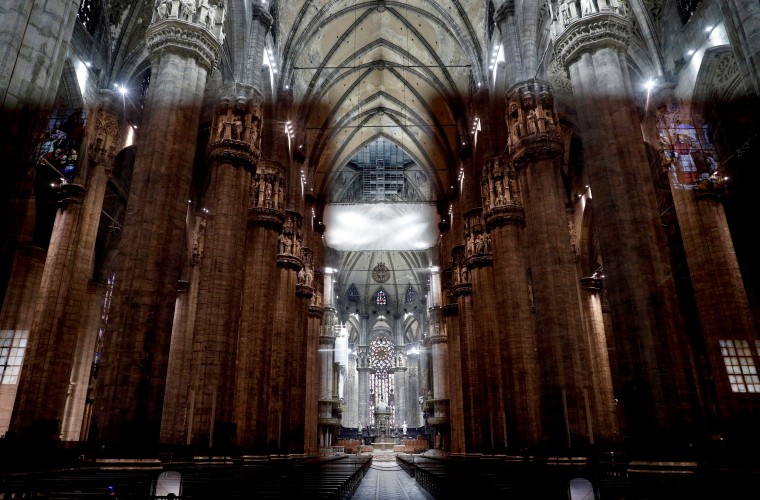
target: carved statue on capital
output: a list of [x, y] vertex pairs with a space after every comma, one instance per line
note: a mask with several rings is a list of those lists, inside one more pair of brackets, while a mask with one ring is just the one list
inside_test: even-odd
[[281, 254], [287, 254], [295, 256], [300, 259], [301, 255], [302, 235], [302, 223], [300, 219], [290, 215], [288, 215], [279, 238], [280, 243], [279, 252]]
[[284, 204], [283, 196], [284, 190], [284, 180], [281, 172], [264, 165], [259, 162], [256, 173], [253, 177], [251, 182], [249, 208], [264, 208], [281, 211], [283, 210]]
[[483, 200], [483, 207], [486, 212], [500, 207], [521, 205], [521, 198], [517, 174], [511, 161], [506, 157], [496, 157], [483, 164], [482, 192]]
[[506, 120], [509, 133], [508, 142], [509, 149], [513, 156], [525, 149], [535, 146], [539, 138], [545, 143], [545, 138], [553, 142], [548, 149], [554, 150], [558, 148], [560, 144], [553, 144], [554, 142], [561, 143], [557, 129], [558, 120], [554, 107], [554, 99], [549, 84], [538, 80], [529, 80], [514, 87], [507, 92], [507, 107]]
[[172, 19], [200, 25], [209, 31], [221, 41], [225, 38], [222, 28], [226, 14], [226, 6], [224, 0], [157, 0], [155, 6], [153, 18], [153, 22], [157, 22], [165, 20]]
[[94, 126], [87, 132], [90, 137], [88, 148], [88, 156], [91, 162], [102, 164], [109, 168], [115, 154], [116, 148], [116, 142], [119, 130], [118, 115], [118, 108], [115, 102], [115, 94], [109, 90], [103, 90], [101, 93], [101, 99], [94, 118]]
[[218, 104], [215, 117], [215, 126], [213, 127], [216, 132], [213, 138], [214, 141], [233, 141], [245, 143], [253, 152], [258, 152], [260, 143], [260, 134], [262, 126], [261, 107], [254, 97], [239, 95], [234, 100], [229, 96], [223, 97]]
[[485, 234], [485, 227], [483, 223], [481, 214], [479, 214], [468, 217], [465, 226], [465, 240], [466, 256], [469, 257], [474, 255], [486, 253], [486, 248], [487, 234]]

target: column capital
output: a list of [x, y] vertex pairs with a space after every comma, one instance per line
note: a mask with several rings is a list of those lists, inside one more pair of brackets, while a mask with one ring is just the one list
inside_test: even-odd
[[497, 24], [501, 23], [506, 17], [515, 15], [515, 0], [506, 0], [496, 11], [494, 19]]
[[147, 46], [152, 58], [158, 57], [163, 53], [168, 52], [180, 54], [194, 59], [210, 74], [219, 57], [221, 49], [221, 42], [210, 32], [204, 26], [176, 19], [167, 18], [151, 25], [147, 31]]
[[608, 11], [570, 19], [565, 29], [558, 37], [555, 44], [558, 63], [566, 68], [583, 53], [593, 51], [603, 47], [611, 47], [624, 51], [628, 47], [632, 29], [632, 23], [628, 18], [615, 12]]
[[64, 182], [53, 189], [54, 200], [59, 205], [63, 207], [76, 204], [81, 204], [84, 198], [86, 191], [85, 187], [79, 184], [70, 183]]
[[442, 309], [442, 313], [443, 317], [448, 317], [457, 316], [459, 313], [459, 304], [457, 303], [452, 303], [445, 305]]
[[482, 209], [477, 208], [469, 211], [464, 214], [465, 220], [465, 263], [468, 270], [487, 266], [492, 264], [493, 259], [491, 251], [491, 239], [483, 220], [483, 216]]
[[262, 207], [249, 207], [248, 212], [248, 222], [253, 225], [272, 229], [278, 232], [282, 230], [285, 217], [284, 213], [274, 209]]
[[261, 156], [260, 143], [262, 124], [262, 115], [261, 104], [263, 96], [259, 90], [249, 85], [233, 82], [227, 84], [222, 87], [213, 120], [211, 137], [207, 152], [209, 160], [240, 167], [254, 173], [257, 162]]
[[507, 109], [505, 119], [509, 133], [508, 144], [515, 167], [543, 158], [559, 156], [563, 153], [564, 145], [562, 138], [559, 133], [558, 118], [554, 109], [554, 98], [550, 83], [536, 79], [531, 79], [516, 84], [506, 91], [505, 96]]
[[466, 249], [465, 245], [457, 245], [452, 250], [452, 265], [451, 292], [456, 296], [471, 293], [472, 288], [469, 271], [466, 265]]
[[251, 4], [251, 18], [260, 22], [264, 27], [269, 28], [273, 22], [273, 18], [265, 6], [263, 2], [258, 1], [254, 0]]
[[603, 282], [601, 278], [591, 276], [580, 278], [580, 282], [582, 289], [591, 293], [598, 293], [602, 291]]
[[524, 226], [525, 220], [525, 213], [522, 201], [518, 175], [510, 158], [505, 156], [499, 156], [488, 160], [482, 165], [481, 182], [481, 194], [483, 202], [483, 215], [488, 230], [508, 224], [513, 224]]
[[99, 89], [98, 98], [93, 120], [89, 118], [88, 123], [91, 127], [88, 131], [87, 157], [91, 165], [102, 165], [107, 169], [111, 168], [116, 149], [116, 142], [119, 131], [119, 121], [121, 100], [115, 92], [109, 89]]

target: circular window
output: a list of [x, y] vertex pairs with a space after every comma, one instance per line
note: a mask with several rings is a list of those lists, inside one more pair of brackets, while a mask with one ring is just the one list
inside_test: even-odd
[[379, 283], [384, 283], [388, 281], [390, 277], [390, 271], [385, 264], [381, 262], [376, 265], [372, 270], [372, 276], [375, 281]]

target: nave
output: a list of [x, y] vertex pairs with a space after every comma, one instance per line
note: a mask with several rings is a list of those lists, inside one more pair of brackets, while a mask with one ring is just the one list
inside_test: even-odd
[[353, 494], [348, 499], [353, 500], [432, 500], [436, 498], [431, 495], [406, 471], [396, 462], [395, 453], [374, 455], [372, 463]]

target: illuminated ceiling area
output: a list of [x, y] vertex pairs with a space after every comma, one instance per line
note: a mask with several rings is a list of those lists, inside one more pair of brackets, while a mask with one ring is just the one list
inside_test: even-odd
[[330, 195], [331, 202], [325, 207], [324, 218], [327, 227], [325, 238], [328, 247], [341, 251], [425, 250], [434, 246], [438, 237], [438, 219], [428, 175], [394, 142], [383, 138], [379, 138], [361, 148], [339, 172]]
[[325, 236], [327, 246], [336, 250], [345, 251], [406, 250], [425, 250], [435, 245], [438, 235], [437, 223], [439, 219], [434, 206], [427, 204], [368, 204], [346, 205], [333, 204], [326, 207], [325, 218], [327, 229]]

